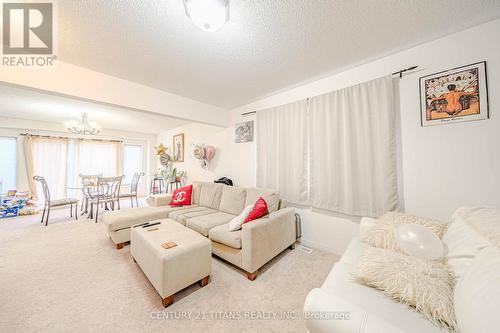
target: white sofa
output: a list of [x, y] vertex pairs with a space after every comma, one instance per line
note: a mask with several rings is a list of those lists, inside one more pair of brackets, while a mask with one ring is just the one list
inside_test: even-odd
[[[103, 222], [112, 240], [119, 250], [123, 247], [124, 243], [130, 241], [130, 229], [132, 225], [169, 218], [209, 238], [212, 242], [212, 252], [219, 257], [241, 268], [247, 272], [247, 277], [251, 280], [256, 278], [258, 269], [288, 247], [294, 248], [296, 237], [295, 212], [293, 208], [286, 207], [286, 201], [281, 199], [276, 191], [262, 188], [244, 188], [206, 182], [193, 182], [192, 205], [174, 208], [168, 206], [172, 197], [168, 195], [153, 196], [147, 199], [150, 206], [110, 212], [103, 216]], [[263, 197], [268, 204], [269, 214], [244, 225], [241, 230], [230, 232], [228, 228], [229, 221], [242, 212], [245, 207], [254, 203], [259, 197]]]
[[[312, 333], [429, 333], [447, 331], [433, 325], [419, 313], [403, 304], [396, 302], [374, 289], [355, 282], [351, 272], [359, 257], [367, 246], [359, 237], [352, 240], [339, 262], [335, 265], [320, 288], [313, 289], [307, 296], [304, 307], [307, 330]], [[500, 317], [497, 313], [500, 308], [500, 251], [464, 221], [468, 215], [468, 208], [461, 208], [455, 213], [443, 239], [448, 248], [447, 260], [457, 279], [454, 294], [454, 306], [460, 333], [500, 332]], [[377, 221], [369, 218], [363, 218], [360, 225], [360, 235]], [[325, 319], [325, 314], [339, 312], [349, 319]], [[496, 216], [500, 227], [500, 210], [483, 210], [487, 217]]]

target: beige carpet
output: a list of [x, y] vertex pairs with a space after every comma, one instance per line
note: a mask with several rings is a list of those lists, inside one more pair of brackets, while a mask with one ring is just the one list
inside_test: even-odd
[[[299, 250], [287, 250], [262, 268], [259, 276], [254, 282], [248, 281], [242, 271], [219, 259], [213, 258], [213, 271], [210, 283], [204, 288], [194, 285], [178, 293], [174, 304], [166, 309], [161, 306], [161, 299], [139, 268], [131, 259], [128, 245], [122, 251], [114, 248], [102, 224], [81, 218], [76, 222], [67, 217], [67, 210], [53, 212], [50, 226], [45, 227], [38, 223], [39, 216], [15, 218], [0, 220], [0, 332], [234, 332], [305, 332], [304, 323], [300, 317], [305, 298], [309, 290], [320, 285], [338, 257], [332, 254], [315, 250], [311, 255]], [[244, 317], [254, 315], [257, 320], [249, 320]], [[281, 319], [281, 315], [297, 319]], [[275, 319], [263, 318], [275, 314]]]

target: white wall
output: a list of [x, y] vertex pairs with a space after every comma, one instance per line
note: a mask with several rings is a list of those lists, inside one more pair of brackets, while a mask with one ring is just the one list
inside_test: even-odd
[[[254, 186], [255, 182], [249, 174], [255, 173], [255, 145], [251, 143], [244, 143], [238, 144], [234, 143], [234, 127], [225, 128], [201, 124], [194, 123], [164, 132], [158, 135], [158, 144], [162, 143], [169, 148], [168, 152], [171, 156], [172, 150], [172, 139], [174, 135], [184, 133], [185, 139], [185, 162], [175, 162], [174, 166], [181, 170], [186, 170], [188, 179], [190, 182], [194, 180], [202, 180], [211, 181], [225, 176], [233, 180], [235, 186]], [[199, 160], [195, 159], [192, 155], [193, 144], [197, 144], [202, 143], [216, 147], [215, 157], [209, 163], [209, 168], [205, 170], [201, 168]], [[245, 151], [245, 154], [240, 154], [240, 151]]]
[[[58, 123], [36, 121], [12, 118], [0, 117], [0, 136], [13, 137], [17, 138], [17, 162], [16, 175], [17, 189], [20, 191], [29, 191], [28, 177], [23, 145], [23, 137], [19, 133], [26, 133], [42, 135], [49, 135], [73, 137], [65, 128], [62, 124]], [[149, 185], [149, 176], [154, 173], [156, 166], [156, 156], [152, 153], [153, 149], [156, 144], [157, 136], [152, 134], [102, 129], [100, 134], [92, 137], [103, 139], [118, 139], [123, 141], [127, 144], [135, 144], [143, 146], [144, 159], [144, 168], [146, 175], [144, 183]], [[146, 194], [145, 190], [146, 186], [142, 194]]]
[[[376, 78], [413, 65], [419, 65], [418, 72], [409, 75], [400, 80], [401, 140], [402, 190], [406, 212], [440, 219], [448, 220], [455, 209], [462, 205], [487, 205], [500, 206], [500, 151], [496, 145], [500, 140], [500, 97], [500, 45], [497, 41], [500, 28], [500, 20], [496, 20], [404, 51], [357, 67], [259, 100], [231, 111], [231, 124], [250, 118], [241, 116], [242, 113], [271, 107], [314, 96]], [[420, 127], [419, 77], [459, 66], [487, 60], [489, 92], [490, 120], [460, 123], [429, 127]], [[299, 210], [303, 219], [303, 239], [306, 244], [329, 249], [338, 253], [342, 252], [350, 239], [357, 234], [357, 218], [331, 216], [307, 210]], [[236, 180], [250, 186], [255, 184], [255, 158], [240, 166], [246, 173], [246, 178]], [[249, 155], [255, 157], [255, 143], [239, 147], [232, 158], [236, 160]]]
[[[168, 148], [167, 153], [172, 157], [173, 147], [173, 135], [184, 134], [184, 143], [185, 147], [184, 156], [184, 162], [174, 162], [174, 167], [182, 171], [187, 171], [186, 175], [189, 183], [196, 180], [205, 180], [209, 181], [213, 180], [218, 160], [221, 152], [217, 143], [212, 137], [215, 136], [225, 128], [195, 123], [190, 124], [160, 133], [157, 138], [157, 144], [161, 143]], [[192, 156], [192, 147], [194, 143], [203, 143], [215, 146], [216, 148], [216, 153], [207, 170], [201, 168], [199, 161]]]

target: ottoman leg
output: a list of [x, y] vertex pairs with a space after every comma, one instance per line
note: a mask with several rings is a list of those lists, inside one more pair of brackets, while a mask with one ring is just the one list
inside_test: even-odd
[[167, 307], [171, 305], [172, 303], [173, 305], [174, 299], [174, 295], [172, 295], [162, 299], [162, 303], [164, 307]]
[[120, 243], [116, 244], [116, 249], [118, 249], [118, 250], [123, 248], [124, 247], [124, 243]]
[[247, 272], [247, 277], [250, 281], [254, 281], [257, 277], [257, 271], [256, 271], [252, 273]]
[[207, 285], [209, 281], [209, 277], [211, 276], [207, 276], [205, 277], [199, 281], [200, 286], [203, 287]]

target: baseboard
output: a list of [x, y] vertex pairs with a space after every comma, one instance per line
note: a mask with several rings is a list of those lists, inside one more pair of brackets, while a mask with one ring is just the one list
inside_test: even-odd
[[299, 240], [299, 243], [307, 247], [309, 247], [313, 249], [321, 250], [322, 251], [333, 253], [340, 256], [341, 255], [343, 251], [340, 251], [337, 249], [329, 247], [327, 247], [316, 242], [303, 239]]

